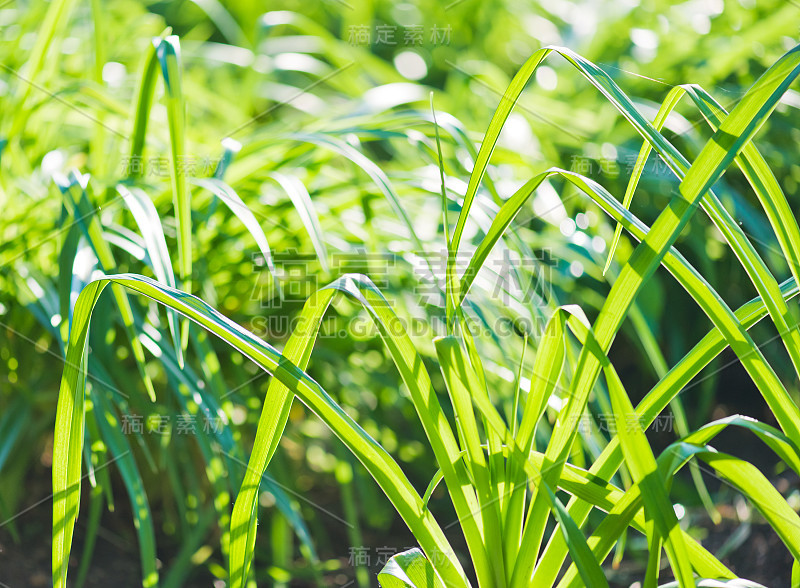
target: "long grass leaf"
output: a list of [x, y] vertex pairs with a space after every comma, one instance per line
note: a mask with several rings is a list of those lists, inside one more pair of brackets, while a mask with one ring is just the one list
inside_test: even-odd
[[[172, 263], [159, 215], [153, 203], [143, 190], [133, 186], [129, 188], [119, 183], [116, 188], [134, 218], [144, 240], [156, 278], [168, 286], [175, 288], [176, 284]], [[168, 310], [169, 327], [179, 364], [183, 366], [183, 351], [181, 346], [177, 313]]]
[[[191, 295], [167, 287], [143, 276], [124, 274], [91, 282], [80, 295], [75, 307], [73, 324], [59, 399], [55, 430], [53, 479], [54, 493], [53, 545], [54, 581], [56, 588], [65, 586], [67, 564], [78, 507], [84, 420], [84, 396], [86, 339], [92, 310], [102, 289], [112, 281], [170, 307], [207, 329], [276, 377], [289, 391], [283, 399], [268, 397], [265, 407], [276, 401], [275, 410], [282, 414], [294, 393], [331, 428], [366, 467], [411, 529], [424, 551], [429, 554], [440, 553], [444, 558], [437, 570], [446, 585], [466, 587], [468, 583], [449, 543], [431, 514], [422, 507], [422, 500], [394, 460], [313, 380], [273, 348]], [[235, 505], [231, 536], [231, 558], [243, 556], [242, 550], [233, 545], [246, 539], [255, 525], [249, 526], [251, 504], [243, 500], [244, 513]], [[247, 575], [241, 558], [239, 567], [233, 567], [231, 576], [235, 586], [242, 585]], [[261, 447], [277, 441], [271, 434], [265, 438], [262, 427]], [[247, 477], [242, 489], [250, 492]], [[258, 470], [255, 474], [260, 478], [262, 471]]]
[[252, 211], [228, 184], [218, 178], [193, 178], [191, 182], [208, 190], [217, 196], [245, 226], [256, 242], [270, 272], [275, 278], [275, 265], [269, 244], [263, 230]]
[[186, 182], [185, 157], [185, 143], [186, 107], [184, 102], [182, 84], [182, 70], [179, 39], [174, 34], [158, 39], [154, 39], [155, 51], [164, 83], [170, 140], [170, 175], [178, 232], [179, 272], [183, 289], [191, 292], [192, 266], [192, 233], [190, 196]]
[[[116, 268], [116, 263], [109, 244], [105, 236], [96, 210], [92, 208], [87, 193], [88, 177], [74, 172], [69, 179], [62, 177], [55, 177], [56, 181], [64, 197], [64, 201], [70, 213], [84, 233], [99, 261], [100, 266], [104, 272], [113, 272]], [[134, 325], [133, 312], [130, 301], [124, 291], [118, 287], [113, 287], [112, 291], [127, 335], [129, 339], [140, 375], [151, 400], [155, 402], [155, 391], [151, 380], [145, 369], [145, 358], [143, 348]]]
[[320, 224], [319, 217], [310, 195], [304, 184], [296, 177], [274, 172], [269, 176], [276, 181], [288, 195], [292, 203], [300, 216], [302, 222], [309, 236], [322, 268], [325, 272], [329, 271], [328, 254]]

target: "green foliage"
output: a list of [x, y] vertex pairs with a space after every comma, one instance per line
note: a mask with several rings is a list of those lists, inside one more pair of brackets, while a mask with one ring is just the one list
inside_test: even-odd
[[[643, 585], [723, 585], [737, 577], [676, 512], [679, 504], [704, 506], [713, 521], [723, 494], [705, 488], [702, 469], [747, 498], [800, 566], [796, 497], [783, 496], [761, 464], [711, 445], [723, 430], [758, 438], [784, 467], [800, 473], [800, 333], [795, 305], [800, 274], [794, 151], [800, 50], [790, 40], [792, 6], [726, 3], [720, 13], [698, 11], [693, 20], [665, 3], [596, 15], [591, 34], [576, 13], [589, 5], [515, 7], [509, 2], [421, 7], [372, 1], [340, 7], [297, 3], [264, 15], [248, 3], [89, 3], [57, 1], [0, 10], [0, 19], [21, 24], [4, 33], [3, 117], [0, 127], [0, 199], [4, 208], [0, 254], [0, 358], [8, 372], [9, 389], [0, 392], [0, 476], [25, 481], [52, 430], [52, 582], [66, 588], [78, 516], [88, 520], [76, 584], [89, 578], [102, 509], [113, 510], [120, 487], [128, 496], [145, 586], [176, 586], [209, 576], [233, 587], [326, 581], [326, 574], [343, 572], [341, 545], [385, 536], [387, 546], [402, 542], [401, 521], [419, 546], [393, 555], [379, 572], [355, 563], [359, 585], [494, 587], [610, 585], [616, 573], [608, 555], [635, 560]], [[767, 406], [763, 419], [712, 414], [718, 357], [735, 357]], [[448, 43], [434, 37], [415, 47], [353, 41], [353, 30], [377, 22], [421, 25], [426, 34], [448, 24]], [[741, 43], [722, 51], [716, 34], [704, 35], [692, 53], [685, 39], [704, 17], [714, 33], [736, 30]], [[0, 488], [0, 516], [16, 541], [21, 537], [14, 516], [26, 496]], [[332, 495], [342, 502], [341, 538], [319, 521], [320, 497]], [[675, 418], [675, 438], [653, 438], [650, 425], [670, 413]], [[88, 515], [79, 511], [84, 480], [90, 485]], [[740, 93], [731, 105], [720, 100], [730, 89]], [[782, 344], [765, 348], [766, 334]], [[658, 8], [675, 18], [658, 21]]]

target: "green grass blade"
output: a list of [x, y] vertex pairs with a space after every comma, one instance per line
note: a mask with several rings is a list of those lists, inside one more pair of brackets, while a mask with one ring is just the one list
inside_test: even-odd
[[[476, 496], [467, 483], [467, 474], [451, 429], [441, 409], [421, 360], [398, 318], [373, 284], [363, 276], [347, 275], [314, 294], [306, 303], [298, 325], [284, 349], [284, 357], [295, 362], [301, 368], [307, 364], [322, 318], [336, 292], [344, 292], [368, 310], [380, 332], [388, 350], [411, 394], [413, 402], [444, 475], [457, 512], [461, 520], [475, 565], [488, 569], [488, 562], [481, 555], [483, 551], [478, 542], [478, 529], [473, 513], [477, 512]], [[263, 472], [275, 450], [288, 415], [287, 399], [291, 391], [278, 380], [270, 384], [245, 479], [235, 505], [232, 520], [231, 570], [234, 578], [244, 582], [242, 571], [249, 565], [255, 539], [256, 472]]]
[[703, 445], [708, 443], [727, 427], [733, 426], [750, 431], [774, 452], [782, 461], [796, 472], [800, 471], [800, 451], [797, 447], [785, 434], [771, 426], [750, 417], [739, 415], [734, 415], [710, 422], [684, 438], [680, 441], [687, 443], [691, 443], [695, 445]]
[[[559, 307], [549, 319], [539, 343], [535, 358], [530, 387], [525, 403], [519, 433], [513, 435], [522, 450], [523, 455], [528, 455], [533, 448], [536, 426], [546, 407], [547, 403], [558, 383], [564, 366], [565, 352], [565, 321], [568, 310]], [[521, 541], [527, 485], [519, 461], [512, 461], [509, 465], [509, 478], [508, 483], [509, 505], [506, 515], [504, 532], [506, 545], [507, 556], [516, 554]]]
[[[800, 282], [800, 228], [783, 191], [767, 163], [754, 144], [749, 143], [735, 161], [752, 187], [762, 206], [771, 225], [794, 278]], [[687, 93], [696, 104], [714, 132], [728, 113], [713, 97], [700, 86], [692, 84], [684, 87]]]
[[[170, 307], [202, 326], [270, 372], [290, 391], [289, 401], [294, 393], [322, 418], [366, 467], [411, 529], [425, 552], [430, 554], [439, 553], [444, 556], [437, 570], [447, 585], [466, 587], [467, 582], [450, 546], [430, 513], [422, 507], [422, 500], [392, 458], [322, 390], [320, 386], [273, 348], [191, 295], [167, 287], [143, 276], [122, 274], [93, 282], [86, 286], [76, 302], [73, 324], [59, 399], [54, 446], [53, 484], [54, 493], [53, 546], [54, 583], [57, 588], [64, 587], [73, 530], [78, 509], [84, 418], [84, 396], [86, 339], [92, 310], [103, 287], [112, 281]], [[242, 521], [241, 510], [234, 506], [231, 553], [233, 558], [234, 543], [247, 535], [248, 511]], [[246, 579], [246, 573], [234, 567], [232, 577], [235, 586]], [[281, 413], [287, 402], [281, 402], [274, 408]], [[269, 407], [272, 397], [268, 397], [265, 407]], [[267, 446], [267, 440], [262, 437], [263, 446]]]
[[598, 587], [609, 586], [602, 569], [589, 548], [585, 537], [576, 524], [570, 517], [564, 506], [549, 487], [545, 486], [546, 493], [552, 505], [554, 517], [558, 523], [573, 560], [586, 586]]
[[386, 588], [443, 588], [443, 584], [436, 574], [434, 568], [419, 549], [412, 549], [395, 555], [390, 558], [378, 574], [380, 585]]
[[[649, 156], [653, 148], [650, 142], [645, 140], [640, 150], [627, 186], [623, 201], [623, 207], [629, 209], [637, 186], [643, 172]], [[669, 115], [678, 103], [684, 92], [683, 87], [677, 86], [669, 91], [662, 104], [653, 122], [653, 128], [657, 131], [661, 131]], [[610, 246], [606, 263], [603, 270], [603, 274], [607, 273], [611, 263], [622, 232], [622, 225], [618, 223], [615, 227], [613, 238]]]
[[[632, 404], [619, 377], [604, 352], [600, 359], [602, 363], [611, 398], [616, 428], [627, 466], [635, 482], [640, 486], [644, 499], [646, 516], [654, 522], [658, 540], [650, 545], [651, 553], [660, 551], [660, 542], [665, 542], [673, 572], [682, 587], [694, 585], [692, 571], [679, 525], [666, 489], [662, 481], [658, 475], [656, 461], [636, 415]], [[590, 330], [585, 344], [594, 349], [595, 353], [602, 353], [594, 340]]]
[[494, 585], [502, 586], [506, 580], [502, 547], [503, 543], [499, 495], [493, 491], [488, 465], [485, 458], [471, 399], [481, 385], [460, 344], [454, 336], [437, 338], [435, 343], [437, 355], [463, 439], [463, 449], [466, 453], [466, 458], [473, 476], [478, 497], [480, 518], [483, 524], [483, 541], [491, 567]]
[[245, 226], [256, 242], [267, 266], [273, 277], [277, 280], [272, 253], [265, 234], [252, 211], [228, 184], [218, 178], [193, 178], [192, 183], [208, 190], [218, 197]]
[[[154, 273], [157, 279], [169, 287], [176, 288], [176, 283], [172, 263], [159, 215], [153, 203], [144, 191], [136, 187], [128, 188], [119, 183], [116, 188], [133, 216], [143, 238], [151, 261]], [[183, 351], [181, 346], [177, 313], [167, 310], [169, 319], [168, 323], [179, 364], [183, 366]]]
[[155, 51], [165, 87], [165, 99], [167, 111], [170, 140], [170, 174], [178, 233], [179, 271], [183, 290], [191, 292], [192, 266], [192, 233], [190, 196], [186, 181], [186, 173], [184, 169], [186, 110], [182, 91], [180, 46], [178, 36], [170, 35], [163, 38], [154, 40]]
[[331, 150], [348, 159], [364, 171], [376, 185], [389, 204], [397, 217], [407, 229], [416, 251], [423, 252], [425, 248], [416, 231], [412, 222], [404, 208], [399, 197], [387, 175], [373, 162], [358, 150], [344, 142], [332, 136], [320, 133], [311, 134], [307, 133], [291, 133], [287, 138], [312, 144]]
[[533, 374], [530, 391], [526, 400], [519, 432], [517, 439], [526, 456], [533, 447], [536, 426], [545, 410], [547, 403], [557, 386], [565, 364], [565, 326], [567, 317], [581, 310], [576, 307], [566, 306], [557, 309], [547, 323], [544, 334], [539, 341], [539, 345], [534, 362]]
[[[93, 209], [86, 192], [88, 177], [74, 173], [69, 180], [65, 178], [55, 178], [64, 198], [65, 205], [82, 230], [90, 243], [103, 271], [107, 273], [115, 271], [116, 263], [109, 244], [105, 236], [96, 210]], [[145, 358], [143, 348], [134, 325], [133, 312], [130, 302], [125, 292], [118, 287], [113, 287], [112, 291], [135, 358], [140, 375], [151, 400], [155, 401], [155, 391], [151, 380], [145, 369]]]
[[800, 517], [762, 473], [759, 469], [750, 463], [709, 448], [700, 448], [687, 444], [674, 444], [669, 450], [679, 454], [679, 458], [692, 456], [701, 459], [714, 469], [721, 478], [733, 485], [753, 503], [771, 527], [779, 536], [795, 560], [800, 560]]
[[431, 498], [433, 493], [436, 489], [444, 477], [441, 468], [436, 470], [434, 475], [426, 488], [426, 490], [422, 498], [423, 506], [427, 508], [427, 506]]
[[471, 206], [487, 168], [501, 131], [517, 100], [528, 81], [539, 65], [551, 52], [552, 48], [543, 48], [536, 52], [525, 62], [513, 79], [503, 96], [493, 116], [485, 135], [479, 151], [470, 177], [461, 212], [454, 229], [451, 244], [454, 250], [458, 250]]
[[53, 542], [52, 546], [53, 560], [53, 582], [55, 588], [66, 588], [66, 576], [73, 531], [79, 508], [81, 459], [84, 429], [84, 404], [85, 370], [84, 354], [88, 330], [88, 312], [95, 304], [99, 291], [97, 287], [90, 284], [75, 304], [71, 333], [67, 356], [67, 362], [60, 390], [56, 418], [53, 451]]
[[155, 39], [146, 49], [143, 64], [143, 68], [139, 83], [136, 101], [133, 110], [133, 129], [131, 135], [130, 156], [128, 170], [128, 179], [134, 179], [142, 176], [145, 170], [142, 158], [144, 152], [148, 122], [154, 96], [158, 73], [158, 61], [156, 55], [156, 48], [160, 43], [172, 30], [166, 29], [160, 38]]
[[323, 271], [329, 271], [328, 254], [320, 224], [319, 218], [310, 195], [304, 184], [296, 177], [274, 172], [269, 175], [280, 185], [287, 194], [298, 213], [315, 250]]

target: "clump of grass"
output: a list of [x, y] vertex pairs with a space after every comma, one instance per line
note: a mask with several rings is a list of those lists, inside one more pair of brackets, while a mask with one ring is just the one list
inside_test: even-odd
[[[748, 462], [715, 450], [709, 443], [726, 426], [741, 427], [763, 440], [788, 466], [800, 472], [800, 416], [797, 405], [747, 330], [767, 315], [776, 326], [790, 358], [800, 357], [797, 326], [786, 302], [797, 294], [795, 251], [800, 232], [784, 196], [751, 140], [800, 71], [800, 47], [787, 52], [754, 84], [728, 115], [702, 89], [687, 89], [715, 133], [691, 163], [657, 130], [685, 88], [669, 94], [653, 125], [602, 69], [566, 48], [544, 48], [527, 60], [507, 90], [481, 143], [452, 235], [448, 223], [445, 175], [441, 175], [448, 259], [445, 289], [447, 334], [433, 342], [451, 406], [442, 407], [424, 361], [392, 306], [368, 278], [352, 273], [311, 294], [281, 352], [190, 294], [138, 274], [109, 275], [86, 284], [75, 304], [55, 427], [53, 557], [55, 586], [64, 586], [79, 495], [84, 426], [86, 344], [92, 310], [108, 283], [139, 293], [198, 324], [273, 376], [264, 401], [253, 448], [230, 519], [229, 585], [244, 588], [250, 576], [255, 543], [259, 486], [284, 432], [295, 396], [321, 419], [366, 468], [412, 532], [421, 549], [394, 556], [379, 575], [383, 585], [470, 586], [468, 575], [428, 505], [433, 486], [443, 479], [463, 532], [475, 576], [480, 586], [608, 585], [602, 563], [630, 528], [645, 535], [650, 552], [643, 584], [656, 585], [662, 572], [661, 555], [664, 550], [678, 586], [693, 586], [701, 577], [727, 581], [736, 576], [679, 525], [669, 494], [675, 472], [691, 461], [701, 461], [743, 493], [759, 509], [796, 561], [800, 560], [800, 518], [760, 471]], [[622, 267], [593, 324], [579, 307], [567, 305], [554, 309], [536, 349], [530, 390], [507, 420], [498, 411], [466, 308], [472, 282], [527, 200], [544, 180], [557, 177], [571, 184], [641, 243]], [[565, 57], [620, 113], [645, 140], [641, 158], [653, 148], [679, 179], [679, 190], [649, 228], [626, 208], [640, 176], [634, 173], [623, 204], [595, 181], [573, 172], [553, 168], [536, 176], [500, 205], [463, 274], [456, 266], [466, 226], [498, 137], [525, 84], [553, 51]], [[409, 394], [439, 469], [423, 499], [395, 460], [306, 371], [326, 310], [342, 295], [368, 312]], [[643, 287], [660, 265], [667, 269], [715, 325], [713, 329], [669, 370], [635, 408], [607, 353]], [[781, 429], [741, 416], [711, 422], [687, 434], [656, 456], [643, 432], [692, 379], [727, 346], [737, 355], [766, 401]], [[704, 278], [674, 247], [677, 237], [701, 205], [752, 280], [759, 296], [734, 312]], [[793, 278], [780, 284], [711, 188], [734, 161], [745, 172], [792, 267]], [[571, 464], [579, 423], [602, 373], [617, 433], [586, 469]], [[554, 394], [563, 401], [543, 452], [536, 447], [536, 431]], [[399, 205], [380, 170], [346, 152], [379, 182], [393, 207]], [[588, 537], [582, 529], [592, 508], [608, 513]], [[615, 473], [624, 465], [632, 481], [626, 491], [612, 483]], [[575, 343], [581, 351], [574, 362], [568, 351]], [[558, 577], [567, 556], [572, 561], [565, 575]], [[559, 528], [546, 535], [551, 515]], [[152, 573], [145, 577], [146, 586], [157, 582]], [[566, 505], [558, 494], [571, 496]]]

